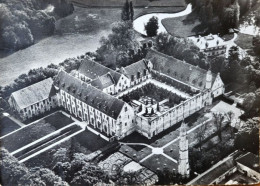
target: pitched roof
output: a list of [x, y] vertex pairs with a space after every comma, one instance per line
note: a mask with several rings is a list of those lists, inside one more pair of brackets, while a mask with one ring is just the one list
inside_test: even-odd
[[91, 79], [95, 79], [108, 73], [110, 73], [112, 77], [116, 84], [119, 80], [121, 76], [121, 74], [115, 71], [100, 64], [96, 62], [92, 61], [88, 59], [85, 59], [81, 64], [78, 70], [78, 72], [82, 74]]
[[65, 72], [66, 71], [61, 70], [54, 81], [54, 85], [58, 87], [71, 95], [94, 108], [115, 119], [118, 117], [125, 103], [122, 101], [110, 95], [105, 93], [98, 89], [72, 76]]
[[[158, 71], [169, 76], [174, 78], [180, 81], [195, 87], [202, 90], [205, 88], [207, 71], [198, 67], [177, 59], [171, 56], [166, 55], [157, 51], [150, 49], [145, 57], [153, 63], [153, 68]], [[213, 79], [213, 83], [217, 75], [212, 73]]]
[[92, 81], [91, 82], [90, 84], [95, 87], [101, 90], [103, 90], [103, 89], [108, 87], [114, 84], [114, 82], [113, 78], [110, 73], [108, 73], [104, 75], [99, 77]]
[[12, 93], [11, 95], [15, 100], [20, 109], [22, 109], [32, 105], [41, 101], [47, 99], [51, 96], [55, 94], [55, 91], [52, 86], [53, 82], [52, 78], [49, 78], [44, 80], [29, 86], [17, 91]]
[[191, 39], [195, 45], [202, 50], [206, 50], [204, 49], [215, 47], [222, 46], [226, 45], [223, 39], [218, 36], [219, 35], [214, 35], [210, 34], [210, 35], [202, 37], [200, 35], [199, 37], [195, 36], [189, 37], [190, 41]]
[[211, 183], [216, 179], [235, 166], [235, 162], [233, 161], [233, 157], [229, 157], [219, 164], [214, 165], [214, 166], [205, 172], [200, 175], [196, 178], [187, 184], [196, 185], [207, 185]]
[[249, 152], [243, 156], [236, 159], [237, 162], [251, 169], [257, 171], [255, 172], [260, 172], [259, 161], [259, 156], [256, 155], [250, 152]]
[[144, 60], [140, 60], [140, 61], [134, 63], [130, 65], [123, 68], [123, 72], [126, 76], [130, 78], [132, 74], [133, 75], [135, 75], [138, 73], [136, 72], [141, 72], [141, 74], [143, 69], [147, 69], [148, 68]]

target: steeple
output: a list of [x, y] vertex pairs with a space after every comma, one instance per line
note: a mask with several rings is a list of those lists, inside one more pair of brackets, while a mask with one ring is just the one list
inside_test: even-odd
[[183, 177], [188, 178], [190, 174], [189, 160], [188, 153], [188, 142], [187, 135], [186, 124], [183, 119], [183, 122], [180, 128], [180, 133], [179, 150], [179, 154], [178, 169], [178, 173], [182, 175]]
[[212, 85], [212, 74], [210, 68], [207, 72], [206, 77], [206, 87], [204, 88], [208, 89], [211, 89]]

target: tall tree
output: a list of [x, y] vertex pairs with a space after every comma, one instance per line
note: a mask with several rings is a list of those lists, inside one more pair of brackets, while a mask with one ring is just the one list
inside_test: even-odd
[[130, 18], [132, 22], [134, 19], [134, 10], [132, 1], [130, 1]]
[[159, 29], [158, 22], [158, 18], [155, 16], [153, 16], [153, 17], [149, 19], [148, 23], [145, 25], [145, 29], [148, 37], [152, 37], [157, 35], [158, 27]]
[[130, 20], [130, 5], [128, 1], [129, 0], [126, 0], [126, 1], [122, 9], [121, 17], [122, 21], [126, 21]]
[[217, 134], [219, 138], [220, 141], [222, 141], [222, 130], [224, 118], [224, 115], [221, 113], [213, 113], [214, 123], [217, 129]]

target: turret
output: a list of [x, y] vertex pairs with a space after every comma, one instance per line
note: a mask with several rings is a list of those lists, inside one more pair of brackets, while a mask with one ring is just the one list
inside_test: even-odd
[[183, 122], [180, 129], [180, 133], [179, 150], [179, 154], [178, 169], [178, 173], [184, 177], [184, 178], [188, 178], [190, 175], [189, 159], [188, 154], [188, 143], [186, 127], [186, 122], [185, 124], [183, 120]]
[[212, 85], [212, 75], [211, 70], [208, 70], [206, 76], [206, 84], [205, 88], [207, 89], [211, 89]]

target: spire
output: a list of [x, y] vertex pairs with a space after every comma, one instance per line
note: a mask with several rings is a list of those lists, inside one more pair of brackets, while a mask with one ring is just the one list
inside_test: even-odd
[[183, 119], [183, 121], [182, 124], [180, 128], [180, 133], [179, 150], [179, 154], [178, 169], [178, 173], [182, 175], [183, 177], [188, 178], [190, 174], [189, 160], [188, 157], [188, 145], [187, 132], [187, 128], [186, 124]]

